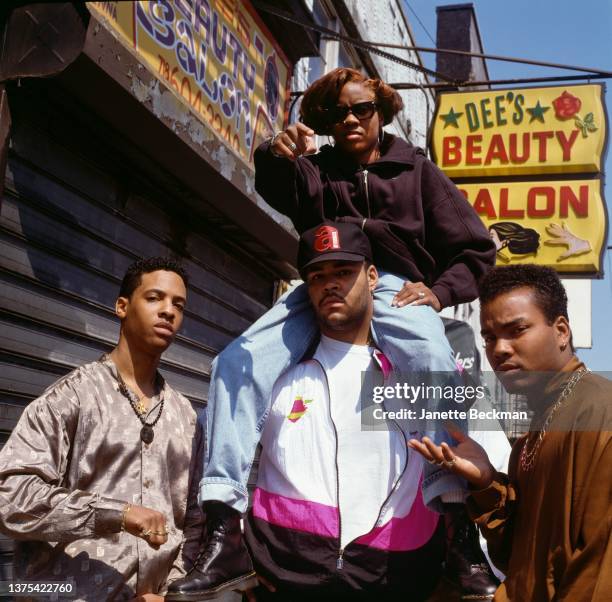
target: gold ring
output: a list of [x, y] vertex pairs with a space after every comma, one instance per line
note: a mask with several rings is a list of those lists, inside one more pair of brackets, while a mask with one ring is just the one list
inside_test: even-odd
[[153, 533], [151, 529], [143, 529], [141, 532], [141, 537], [146, 539], [147, 538]]
[[151, 533], [155, 535], [162, 536], [167, 536], [168, 534], [168, 532], [166, 531], [152, 531]]
[[456, 461], [456, 458], [451, 459], [453, 460], [447, 461], [445, 459], [444, 463], [445, 467], [450, 468], [451, 468], [455, 465]]

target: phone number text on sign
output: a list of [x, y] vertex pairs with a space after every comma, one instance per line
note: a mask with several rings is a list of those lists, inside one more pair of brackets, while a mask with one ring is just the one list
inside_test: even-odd
[[158, 0], [116, 3], [112, 13], [104, 9], [103, 3], [92, 3], [93, 12], [103, 17], [103, 23], [119, 33], [121, 41], [130, 46], [153, 74], [164, 83], [233, 150], [250, 164], [255, 146], [269, 133], [283, 128], [291, 65], [248, 1], [226, 0]]

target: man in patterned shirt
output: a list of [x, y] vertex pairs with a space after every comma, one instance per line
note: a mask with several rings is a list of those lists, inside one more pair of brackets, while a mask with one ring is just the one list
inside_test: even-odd
[[161, 600], [168, 581], [184, 575], [183, 564], [190, 565], [197, 552], [203, 520], [194, 495], [187, 496], [192, 484], [198, 487], [202, 438], [194, 411], [188, 400], [170, 387], [157, 370], [162, 353], [170, 346], [182, 322], [186, 298], [187, 277], [182, 267], [172, 259], [150, 258], [132, 264], [124, 277], [115, 309], [121, 324], [119, 343], [110, 353], [67, 374], [27, 406], [0, 456], [0, 531], [16, 540], [14, 576], [18, 581], [71, 583], [72, 597], [81, 600]]

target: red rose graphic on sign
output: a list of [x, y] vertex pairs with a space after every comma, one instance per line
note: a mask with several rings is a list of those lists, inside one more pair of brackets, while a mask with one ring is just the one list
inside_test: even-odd
[[582, 118], [578, 113], [582, 106], [582, 101], [565, 90], [559, 97], [552, 101], [557, 119], [564, 120], [573, 118], [576, 126], [582, 133], [582, 138], [587, 138], [589, 133], [597, 131], [598, 128], [595, 122], [593, 112], [589, 112]]
[[567, 119], [572, 117], [577, 114], [580, 109], [582, 104], [580, 99], [565, 91], [559, 97], [552, 101], [557, 118], [562, 119]]

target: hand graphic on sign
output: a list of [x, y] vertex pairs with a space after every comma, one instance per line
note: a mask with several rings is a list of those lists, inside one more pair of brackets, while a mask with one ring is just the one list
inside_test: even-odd
[[555, 238], [544, 241], [544, 244], [554, 246], [556, 245], [567, 246], [567, 250], [558, 257], [556, 261], [561, 261], [570, 257], [576, 256], [590, 252], [592, 248], [589, 241], [576, 237], [567, 227], [564, 223], [560, 225], [553, 223], [546, 227], [547, 233]]

